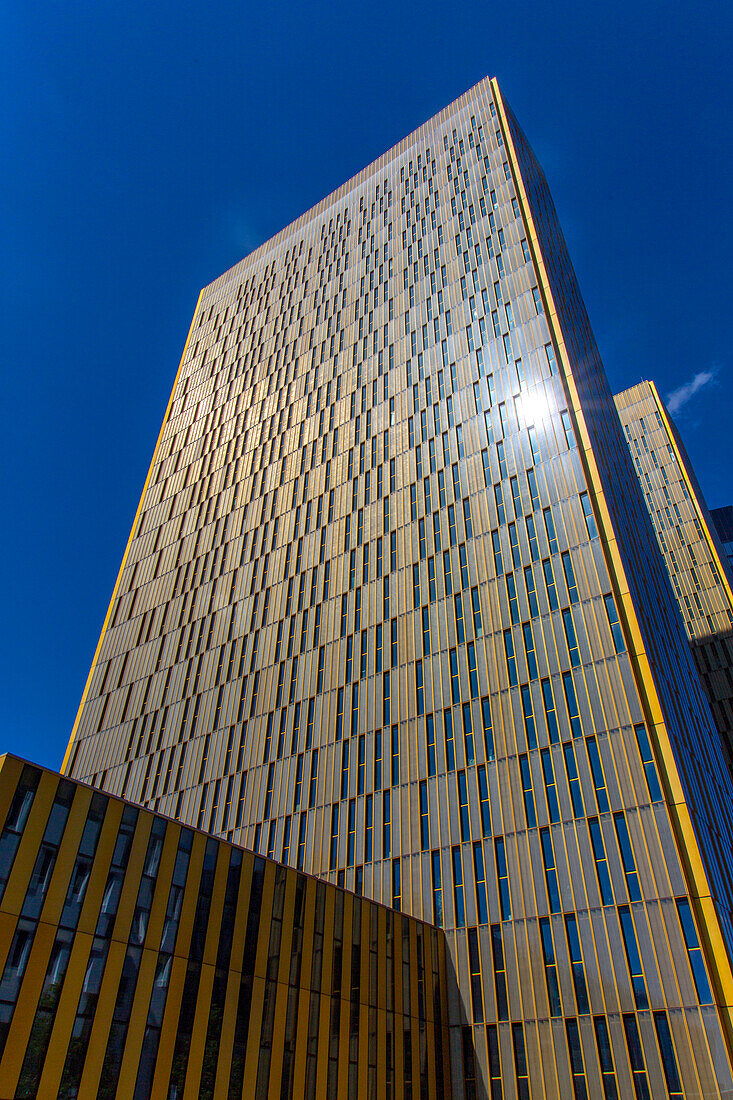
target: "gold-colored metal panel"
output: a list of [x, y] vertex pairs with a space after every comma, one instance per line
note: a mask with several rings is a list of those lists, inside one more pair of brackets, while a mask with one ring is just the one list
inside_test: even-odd
[[239, 970], [230, 969], [222, 1017], [221, 1031], [217, 1063], [217, 1067], [213, 1100], [227, 1100], [238, 1003], [240, 989], [241, 975]]
[[99, 1006], [108, 1006], [106, 1011], [99, 1011], [95, 1013], [86, 1053], [78, 1095], [78, 1100], [96, 1100], [114, 1009], [127, 947], [126, 943], [120, 943], [113, 939], [110, 943], [98, 1000]]
[[145, 946], [156, 950], [159, 946], [165, 919], [169, 893], [177, 855], [178, 845], [180, 837], [180, 826], [173, 822], [169, 822], [166, 829], [163, 849], [156, 879], [153, 899], [145, 939]]
[[136, 1082], [143, 1040], [146, 1027], [148, 1009], [152, 993], [157, 963], [157, 953], [153, 950], [145, 949], [142, 954], [135, 993], [131, 1011], [128, 1030], [119, 1074], [119, 1078], [115, 1100], [132, 1100]]
[[[196, 1000], [196, 1007], [193, 1027], [190, 1042], [183, 1100], [194, 1100], [198, 1096], [210, 1010], [215, 970], [212, 964], [202, 963], [200, 978]], [[227, 861], [219, 860], [220, 864]]]
[[151, 1095], [153, 1097], [167, 1097], [170, 1076], [187, 968], [187, 958], [174, 957], [172, 965], [164, 1016], [160, 1036]]
[[289, 986], [280, 982], [276, 982], [276, 998], [270, 1058], [269, 1087], [268, 1096], [269, 1100], [280, 1100], [281, 1081], [283, 1062], [285, 1031]]
[[254, 1086], [257, 1076], [260, 1048], [260, 1042], [264, 1001], [265, 980], [256, 974], [253, 980], [249, 1024], [249, 1031], [246, 1049], [244, 1075], [244, 1080], [249, 1082]]

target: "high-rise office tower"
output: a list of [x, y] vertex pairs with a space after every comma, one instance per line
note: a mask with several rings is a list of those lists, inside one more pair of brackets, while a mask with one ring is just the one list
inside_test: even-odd
[[731, 1096], [732, 925], [730, 912], [733, 802], [729, 777], [541, 170], [495, 82], [484, 80], [202, 291], [65, 760], [65, 772], [444, 926], [458, 987], [449, 1008], [455, 1096]]
[[733, 569], [733, 506], [729, 505], [711, 510], [711, 517], [727, 559], [732, 571]]
[[678, 432], [653, 383], [645, 381], [615, 396], [615, 401], [656, 535], [680, 608], [697, 668], [706, 690], [716, 724], [721, 734], [729, 761], [733, 767], [733, 597], [730, 565]]

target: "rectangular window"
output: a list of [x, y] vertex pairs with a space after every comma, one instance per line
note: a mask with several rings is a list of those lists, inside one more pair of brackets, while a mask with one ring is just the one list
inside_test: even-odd
[[569, 597], [570, 603], [574, 603], [578, 602], [578, 591], [571, 557], [569, 551], [564, 551], [561, 555], [562, 564]]
[[588, 818], [588, 824], [596, 869], [602, 905], [613, 904], [614, 899], [612, 886], [601, 825], [597, 817]]
[[584, 1014], [589, 1012], [589, 1005], [580, 940], [576, 916], [572, 914], [565, 917], [566, 934], [578, 1014]]
[[549, 1006], [550, 1017], [562, 1016], [562, 1009], [551, 923], [549, 918], [540, 918], [539, 924], [540, 938], [542, 949]]
[[463, 877], [461, 850], [460, 846], [453, 846], [452, 851], [453, 879], [454, 890], [455, 922], [457, 928], [461, 928], [465, 927], [465, 911]]
[[548, 542], [549, 549], [551, 554], [557, 553], [558, 549], [555, 527], [551, 509], [548, 507], [543, 510], [544, 523]]
[[595, 1016], [594, 1021], [595, 1036], [602, 1081], [604, 1090], [604, 1100], [618, 1100], [618, 1091], [607, 1019], [603, 1016]]
[[523, 1026], [520, 1022], [512, 1025], [517, 1100], [530, 1100], [529, 1076], [526, 1055]]
[[560, 813], [551, 751], [548, 747], [541, 750], [541, 759], [544, 778], [549, 819], [551, 823], [557, 823], [560, 819]]
[[632, 914], [628, 906], [620, 906], [618, 911], [631, 982], [637, 1008], [642, 1010], [649, 1007], [643, 971]]
[[650, 797], [652, 802], [661, 801], [663, 797], [648, 735], [645, 725], [639, 724], [634, 727], [635, 732], [648, 787]]
[[621, 653], [626, 651], [626, 647], [622, 628], [620, 623], [615, 601], [611, 594], [604, 596], [604, 600], [610, 628], [616, 653]]
[[501, 920], [511, 920], [511, 894], [505, 848], [505, 842], [503, 837], [497, 837], [495, 841], [495, 857]]
[[572, 734], [574, 738], [582, 736], [582, 725], [581, 720], [574, 683], [571, 672], [565, 672], [563, 675], [563, 685], [569, 721]]
[[586, 737], [586, 743], [593, 780], [597, 799], [598, 809], [600, 813], [606, 812], [609, 808], [609, 802], [607, 792], [605, 779], [597, 741], [595, 736]]
[[477, 770], [480, 808], [482, 824], [483, 835], [487, 837], [491, 835], [491, 824], [490, 801], [485, 765], [480, 765]]
[[491, 928], [492, 958], [496, 1001], [496, 1017], [498, 1021], [505, 1021], [509, 1019], [505, 961], [503, 947], [501, 924], [493, 924]]
[[677, 905], [678, 913], [699, 1000], [703, 1004], [711, 1003], [713, 999], [706, 971], [703, 953], [700, 944], [690, 904], [688, 898], [677, 898]]
[[452, 712], [450, 708], [446, 708], [443, 713], [444, 725], [444, 736], [446, 767], [447, 772], [455, 770], [455, 748], [453, 728]]
[[671, 1032], [666, 1012], [657, 1010], [654, 1014], [654, 1020], [658, 1043], [668, 1092], [669, 1100], [683, 1100], [683, 1094]]
[[571, 667], [578, 667], [581, 662], [576, 632], [571, 611], [569, 608], [563, 610], [562, 615], [565, 634]]
[[443, 898], [441, 864], [440, 851], [436, 850], [431, 853], [432, 883], [433, 905], [433, 923], [438, 927], [443, 928]]
[[636, 868], [632, 845], [625, 816], [621, 811], [613, 815], [627, 886], [629, 901], [634, 902], [641, 900], [641, 893], [638, 875]]
[[556, 743], [559, 739], [559, 732], [553, 692], [550, 679], [546, 678], [541, 681], [544, 708], [547, 731], [550, 743]]
[[495, 760], [495, 751], [491, 710], [489, 696], [482, 697], [482, 719], [484, 742], [484, 748], [487, 762]]
[[537, 747], [536, 729], [531, 691], [529, 685], [522, 685], [521, 692], [523, 716], [525, 733], [528, 749], [533, 749]]
[[527, 754], [521, 754], [519, 757], [520, 773], [526, 819], [528, 828], [532, 828], [536, 826], [536, 816], [534, 798], [530, 766]]
[[635, 1093], [637, 1100], [651, 1100], [651, 1098], [642, 1047], [635, 1014], [630, 1013], [623, 1016], [624, 1028]]
[[505, 654], [507, 667], [507, 671], [510, 685], [514, 686], [518, 684], [518, 680], [512, 631], [509, 629], [503, 632]]
[[540, 830], [540, 836], [545, 872], [546, 884], [548, 893], [549, 909], [551, 913], [560, 912], [561, 908], [559, 887], [555, 862], [554, 850], [550, 830], [546, 827]]
[[588, 493], [581, 493], [580, 498], [589, 538], [594, 539], [598, 537], [598, 530]]

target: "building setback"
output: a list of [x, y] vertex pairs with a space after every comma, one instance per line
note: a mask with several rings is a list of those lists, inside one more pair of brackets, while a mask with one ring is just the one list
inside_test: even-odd
[[651, 519], [682, 615], [697, 668], [706, 690], [714, 718], [723, 740], [729, 762], [733, 767], [733, 593], [731, 589], [731, 564], [707, 507], [678, 432], [653, 383], [645, 381], [615, 396], [615, 401]]
[[454, 1096], [731, 1096], [732, 919], [731, 782], [541, 170], [495, 81], [481, 82], [202, 291], [64, 762], [64, 773], [443, 927], [456, 982], [448, 1008]]

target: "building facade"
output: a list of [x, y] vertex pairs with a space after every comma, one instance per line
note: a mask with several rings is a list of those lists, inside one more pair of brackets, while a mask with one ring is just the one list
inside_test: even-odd
[[444, 936], [439, 930], [309, 876], [9, 756], [0, 757], [0, 1094], [4, 1097], [113, 1098], [182, 1097], [357, 1097], [450, 1097]]
[[723, 540], [707, 507], [678, 432], [653, 383], [645, 381], [615, 396], [615, 401], [651, 519], [682, 615], [697, 668], [706, 690], [716, 724], [722, 736], [729, 762], [733, 767], [733, 592], [730, 587], [733, 573]]
[[542, 172], [495, 81], [484, 80], [202, 291], [64, 762], [65, 773], [445, 928], [453, 985], [448, 1007], [454, 1096], [731, 1096], [732, 919], [731, 783]]
[[729, 505], [711, 510], [711, 517], [730, 567], [733, 571], [733, 506]]

